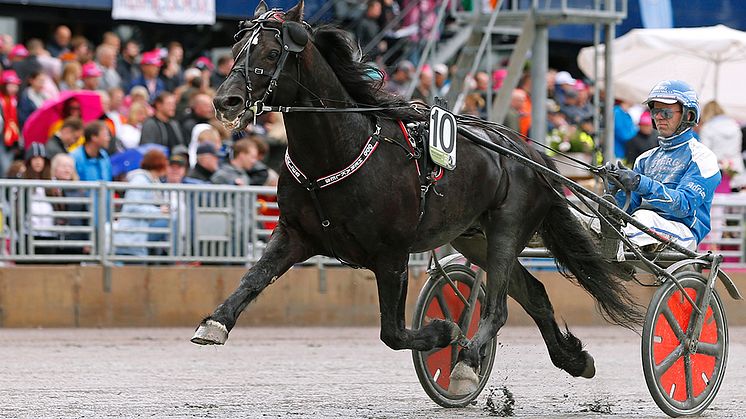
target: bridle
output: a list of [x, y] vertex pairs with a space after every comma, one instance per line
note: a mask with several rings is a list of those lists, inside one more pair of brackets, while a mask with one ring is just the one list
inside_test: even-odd
[[[269, 110], [264, 104], [277, 87], [277, 81], [290, 54], [298, 54], [304, 50], [309, 38], [307, 28], [309, 24], [285, 20], [283, 12], [278, 9], [273, 9], [264, 13], [257, 18], [250, 21], [245, 21], [240, 24], [239, 30], [234, 36], [236, 42], [244, 37], [246, 32], [251, 32], [249, 37], [237, 54], [234, 65], [230, 72], [236, 71], [244, 78], [247, 95], [243, 110], [239, 118], [248, 110], [252, 110], [254, 117], [254, 123], [256, 123], [256, 116]], [[271, 72], [261, 67], [252, 67], [250, 61], [251, 47], [257, 44], [259, 35], [263, 31], [274, 31], [274, 36], [282, 46], [282, 51], [274, 71]], [[252, 94], [253, 90], [250, 77], [251, 73], [271, 78], [269, 84], [261, 98], [252, 103]], [[281, 28], [266, 25], [270, 22], [281, 22]], [[239, 61], [241, 54], [245, 55], [243, 62]]]

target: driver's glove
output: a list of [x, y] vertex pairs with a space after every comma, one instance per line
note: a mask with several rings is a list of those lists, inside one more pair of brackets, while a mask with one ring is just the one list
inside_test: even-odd
[[633, 170], [626, 168], [622, 162], [618, 160], [617, 165], [618, 167], [615, 172], [614, 175], [618, 181], [622, 184], [623, 188], [627, 191], [636, 191], [640, 184], [641, 179], [641, 175]]

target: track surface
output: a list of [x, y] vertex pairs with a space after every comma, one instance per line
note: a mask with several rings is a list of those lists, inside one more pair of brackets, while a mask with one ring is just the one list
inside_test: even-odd
[[[378, 329], [312, 328], [237, 328], [223, 347], [200, 347], [189, 343], [192, 329], [63, 329], [29, 330], [0, 329], [0, 417], [289, 417], [440, 418], [489, 417], [485, 407], [490, 390], [486, 388], [474, 406], [463, 409], [443, 409], [431, 402], [419, 386], [408, 351], [392, 352], [378, 340]], [[552, 366], [536, 328], [505, 327], [501, 334], [496, 363], [489, 386], [506, 386], [514, 395], [516, 417], [663, 417], [647, 391], [641, 369], [639, 336], [616, 327], [572, 329], [595, 358], [598, 374], [593, 380], [575, 379]], [[729, 361], [726, 376], [717, 398], [706, 412], [706, 418], [746, 417], [746, 328], [731, 328]]]

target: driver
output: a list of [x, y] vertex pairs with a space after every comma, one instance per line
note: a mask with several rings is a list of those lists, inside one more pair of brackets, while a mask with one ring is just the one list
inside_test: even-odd
[[[625, 190], [631, 192], [631, 201], [627, 212], [660, 235], [694, 251], [697, 245], [710, 231], [710, 213], [714, 192], [721, 178], [717, 159], [713, 152], [695, 138], [693, 130], [700, 118], [700, 109], [696, 93], [687, 83], [679, 80], [665, 80], [654, 86], [644, 103], [650, 110], [654, 126], [659, 131], [658, 146], [637, 157], [632, 170], [617, 162], [617, 168], [608, 163], [607, 169], [622, 185], [621, 189], [614, 182], [610, 182], [610, 190], [620, 206], [624, 204], [626, 197]], [[660, 250], [658, 241], [629, 224], [623, 230], [633, 243], [648, 251]]]

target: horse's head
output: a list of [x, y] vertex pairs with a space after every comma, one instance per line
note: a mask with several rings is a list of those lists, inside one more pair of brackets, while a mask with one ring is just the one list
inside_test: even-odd
[[297, 64], [298, 56], [305, 48], [309, 38], [307, 26], [303, 21], [303, 0], [287, 12], [276, 9], [269, 10], [263, 0], [256, 9], [252, 20], [242, 21], [235, 36], [236, 42], [232, 48], [235, 64], [225, 81], [218, 88], [214, 101], [217, 117], [230, 129], [239, 130], [244, 128], [257, 114], [261, 113], [263, 105], [283, 105], [279, 98], [293, 98], [298, 85], [290, 80], [297, 80], [299, 69]]

